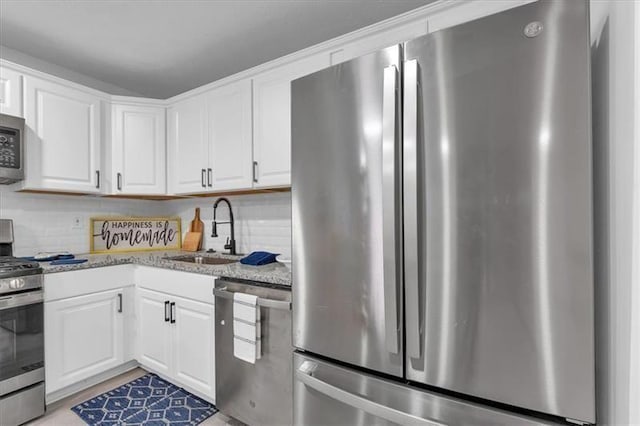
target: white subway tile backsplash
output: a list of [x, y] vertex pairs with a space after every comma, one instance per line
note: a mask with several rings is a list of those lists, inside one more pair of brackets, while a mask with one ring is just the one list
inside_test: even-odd
[[[211, 222], [213, 218], [213, 204], [217, 198], [199, 198], [169, 201], [130, 200], [54, 195], [18, 193], [12, 191], [10, 187], [0, 187], [0, 218], [11, 218], [14, 222], [15, 240], [14, 251], [17, 256], [26, 256], [42, 251], [57, 251], [64, 250], [76, 253], [85, 253], [89, 251], [89, 219], [93, 216], [181, 216], [183, 234], [187, 232], [195, 207], [201, 207], [201, 218], [205, 224], [204, 246], [221, 252], [229, 233], [229, 225], [218, 225], [218, 238], [211, 237]], [[287, 258], [291, 258], [291, 193], [273, 193], [229, 197], [234, 211], [236, 238], [239, 252], [246, 253], [257, 250], [264, 250], [283, 254]], [[227, 221], [228, 215], [226, 205], [222, 203], [218, 209], [218, 219]], [[73, 217], [80, 217], [82, 225], [79, 229], [73, 228]]]
[[[0, 218], [13, 218], [15, 239], [14, 250], [15, 255], [22, 256], [30, 255], [42, 251], [69, 251], [77, 253], [84, 253], [89, 251], [89, 218], [93, 216], [106, 215], [154, 215], [161, 207], [158, 202], [151, 201], [131, 200], [102, 200], [98, 198], [86, 197], [20, 193], [14, 192], [7, 187], [3, 187], [0, 191]], [[73, 217], [81, 218], [81, 228], [73, 228]]]
[[[259, 194], [227, 197], [231, 203], [233, 208], [235, 224], [235, 230], [238, 252], [247, 253], [258, 250], [263, 250], [280, 253], [287, 258], [291, 258], [291, 193], [273, 193], [271, 194]], [[204, 247], [222, 251], [227, 238], [230, 234], [229, 225], [223, 224], [218, 226], [218, 238], [211, 237], [213, 214], [213, 204], [217, 198], [201, 198], [167, 202], [168, 209], [167, 214], [182, 217], [183, 233], [187, 233], [190, 222], [193, 218], [195, 207], [201, 207], [201, 219], [205, 225]], [[228, 220], [227, 206], [223, 203], [218, 206], [217, 219], [223, 221]]]

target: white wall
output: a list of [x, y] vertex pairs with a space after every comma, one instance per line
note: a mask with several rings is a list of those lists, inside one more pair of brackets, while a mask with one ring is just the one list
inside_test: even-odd
[[596, 177], [596, 274], [598, 419], [600, 424], [626, 425], [630, 423], [631, 408], [639, 404], [638, 397], [630, 394], [630, 375], [638, 360], [631, 358], [630, 348], [631, 326], [632, 267], [637, 261], [633, 253], [633, 227], [634, 217], [632, 209], [634, 168], [634, 79], [634, 14], [635, 2], [591, 0], [593, 89], [594, 111], [594, 153]]
[[[124, 200], [107, 199], [94, 197], [33, 194], [12, 192], [8, 187], [0, 187], [0, 218], [14, 219], [14, 254], [18, 256], [29, 256], [41, 251], [69, 251], [75, 253], [85, 253], [89, 251], [89, 234], [88, 225], [90, 216], [107, 215], [155, 215], [161, 211], [160, 202], [154, 201]], [[74, 217], [80, 217], [82, 226], [78, 229], [72, 229]]]
[[635, 1], [635, 121], [635, 159], [634, 200], [633, 215], [634, 219], [633, 234], [634, 241], [632, 257], [634, 259], [633, 272], [632, 306], [631, 341], [631, 349], [630, 358], [632, 362], [631, 366], [629, 400], [631, 400], [629, 418], [631, 424], [640, 425], [640, 3]]
[[[85, 253], [89, 251], [89, 217], [104, 215], [137, 216], [182, 216], [182, 229], [186, 234], [196, 206], [201, 208], [201, 218], [205, 224], [205, 247], [221, 251], [229, 232], [228, 225], [219, 225], [219, 238], [211, 238], [211, 221], [213, 217], [213, 204], [216, 198], [198, 198], [185, 200], [163, 201], [124, 200], [94, 197], [14, 193], [10, 187], [0, 186], [0, 218], [13, 218], [15, 237], [14, 253], [18, 256], [27, 256], [42, 251], [57, 251], [64, 250], [76, 253]], [[274, 193], [228, 197], [232, 204], [236, 223], [236, 237], [239, 252], [246, 253], [256, 250], [265, 250], [282, 254], [287, 258], [291, 258], [291, 193]], [[228, 216], [226, 205], [222, 203], [218, 212], [220, 220], [226, 220]], [[75, 217], [81, 218], [81, 228], [73, 229], [73, 223]]]

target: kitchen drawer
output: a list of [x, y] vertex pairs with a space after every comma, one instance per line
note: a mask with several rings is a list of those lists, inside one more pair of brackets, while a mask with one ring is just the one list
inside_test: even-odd
[[116, 265], [118, 266], [101, 267], [92, 269], [76, 270], [65, 272], [53, 273], [44, 275], [44, 297], [46, 302], [100, 292], [134, 285], [133, 265]]
[[45, 388], [44, 383], [40, 383], [16, 393], [0, 398], [0, 425], [5, 425], [22, 424], [45, 413]]
[[210, 304], [214, 304], [213, 292], [214, 282], [216, 277], [194, 273], [142, 266], [136, 266], [135, 273], [135, 281], [139, 288], [143, 288], [198, 301]]

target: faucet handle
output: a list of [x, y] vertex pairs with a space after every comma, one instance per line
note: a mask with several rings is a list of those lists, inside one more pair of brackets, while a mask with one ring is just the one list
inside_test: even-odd
[[231, 238], [227, 237], [226, 242], [224, 246], [224, 249], [231, 249], [230, 239]]

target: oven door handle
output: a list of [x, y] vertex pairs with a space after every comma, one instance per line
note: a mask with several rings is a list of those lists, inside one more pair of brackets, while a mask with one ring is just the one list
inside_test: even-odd
[[40, 291], [31, 292], [8, 296], [0, 297], [0, 311], [7, 309], [33, 304], [39, 303], [43, 302], [44, 298], [44, 293], [41, 289]]

